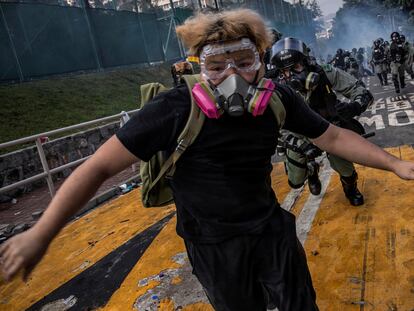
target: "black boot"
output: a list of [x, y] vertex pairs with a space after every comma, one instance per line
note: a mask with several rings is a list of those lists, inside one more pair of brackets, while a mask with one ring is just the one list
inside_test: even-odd
[[405, 86], [405, 76], [403, 75], [401, 76], [400, 77], [400, 82], [401, 88], [405, 88], [406, 84]]
[[319, 195], [321, 192], [321, 183], [319, 179], [319, 165], [315, 163], [315, 164], [312, 170], [312, 174], [308, 176], [308, 185], [310, 192], [314, 195]]
[[382, 87], [384, 85], [383, 80], [383, 78], [381, 74], [377, 74], [379, 80]]
[[340, 176], [340, 180], [342, 184], [343, 190], [346, 196], [350, 202], [352, 206], [358, 206], [364, 204], [364, 198], [362, 194], [360, 192], [357, 187], [357, 182], [358, 176], [355, 170], [352, 175], [348, 177]]
[[386, 72], [382, 74], [383, 81], [385, 86], [389, 84], [388, 83], [387, 73]]
[[400, 88], [398, 76], [394, 75], [393, 75], [392, 79], [394, 84], [395, 90], [396, 93], [400, 93]]

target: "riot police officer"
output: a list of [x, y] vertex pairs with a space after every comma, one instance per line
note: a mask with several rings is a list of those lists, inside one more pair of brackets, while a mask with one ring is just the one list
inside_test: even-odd
[[[342, 127], [350, 129], [363, 135], [364, 130], [360, 123], [353, 118], [366, 110], [373, 100], [372, 94], [366, 89], [362, 83], [347, 73], [330, 65], [309, 64], [306, 44], [296, 38], [285, 38], [273, 45], [271, 61], [280, 72], [281, 79], [292, 87], [303, 96], [311, 108], [329, 121]], [[293, 133], [286, 133], [282, 136], [292, 141], [298, 142], [299, 146], [291, 148], [287, 146], [285, 163], [288, 175], [288, 182], [292, 188], [300, 188], [308, 178], [309, 191], [316, 196], [321, 192], [321, 184], [318, 177], [318, 169], [309, 170], [308, 162], [311, 144], [307, 138]], [[353, 163], [333, 155], [327, 155], [333, 169], [339, 173], [344, 192], [351, 204], [356, 206], [364, 204], [364, 199], [357, 187], [357, 173]], [[349, 103], [339, 103], [335, 91], [350, 99]]]
[[333, 58], [330, 62], [333, 66], [340, 69], [345, 70], [345, 57], [343, 49], [339, 48], [340, 49], [337, 49], [336, 53]]
[[375, 72], [382, 86], [387, 85], [388, 85], [387, 76], [387, 66], [386, 53], [384, 48], [381, 44], [381, 41], [378, 39], [374, 41], [370, 63], [372, 64], [374, 68], [374, 72]]
[[357, 49], [356, 48], [352, 48], [351, 52], [351, 56], [356, 59], [357, 53]]
[[345, 54], [345, 71], [352, 75], [353, 76], [357, 79], [359, 79], [360, 76], [359, 71], [359, 66], [358, 62], [354, 56], [353, 55], [353, 54], [348, 51], [345, 51], [344, 56]]
[[392, 42], [389, 49], [390, 64], [392, 77], [396, 93], [400, 93], [400, 88], [405, 88], [404, 65], [406, 58], [406, 51], [401, 41], [400, 34], [397, 32], [393, 32], [391, 35]]
[[[265, 77], [268, 78], [275, 78], [277, 75], [277, 71], [271, 63], [270, 61], [271, 55], [271, 49], [269, 48], [265, 53], [263, 59], [263, 61], [265, 65]], [[278, 41], [282, 38], [283, 34], [276, 29], [277, 28], [272, 28], [271, 31], [273, 36], [272, 45]]]
[[401, 43], [402, 43], [405, 50], [406, 55], [406, 59], [404, 65], [405, 71], [409, 74], [412, 79], [414, 79], [414, 73], [412, 68], [413, 58], [413, 46], [407, 41], [406, 40], [405, 35], [401, 34], [400, 37]]

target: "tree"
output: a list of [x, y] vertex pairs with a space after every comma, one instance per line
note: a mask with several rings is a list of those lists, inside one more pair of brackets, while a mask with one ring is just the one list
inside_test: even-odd
[[322, 12], [318, 1], [316, 0], [308, 0], [306, 4], [306, 8], [307, 6], [311, 11], [314, 19], [315, 18], [320, 17], [322, 16]]

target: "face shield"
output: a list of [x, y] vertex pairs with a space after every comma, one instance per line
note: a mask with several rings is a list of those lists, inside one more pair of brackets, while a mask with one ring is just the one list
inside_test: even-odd
[[260, 69], [261, 65], [259, 54], [255, 45], [247, 37], [234, 42], [215, 44], [211, 44], [204, 46], [200, 55], [200, 64], [201, 74], [208, 80], [215, 80], [222, 79], [232, 67], [237, 73], [251, 73]]

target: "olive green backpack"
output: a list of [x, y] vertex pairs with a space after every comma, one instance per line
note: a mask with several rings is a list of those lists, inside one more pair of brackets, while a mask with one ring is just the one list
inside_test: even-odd
[[[195, 84], [199, 82], [199, 74], [194, 75], [183, 75], [181, 80], [185, 81], [191, 96], [191, 108], [189, 117], [183, 130], [180, 134], [177, 140], [177, 146], [174, 152], [167, 158], [164, 152], [159, 152], [155, 155], [147, 162], [141, 161], [140, 169], [141, 181], [141, 197], [144, 207], [160, 207], [170, 204], [174, 202], [172, 191], [169, 185], [168, 179], [172, 177], [174, 173], [176, 163], [188, 147], [194, 142], [202, 128], [205, 118], [204, 114], [195, 102], [191, 91]], [[141, 86], [141, 108], [156, 95], [161, 92], [170, 89], [157, 82], [146, 84]], [[282, 103], [277, 93], [274, 93], [270, 105], [278, 123], [280, 129], [283, 125], [286, 113]]]

